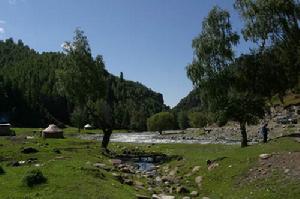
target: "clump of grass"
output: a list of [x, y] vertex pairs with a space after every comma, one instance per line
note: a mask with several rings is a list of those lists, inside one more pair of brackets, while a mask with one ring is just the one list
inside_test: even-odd
[[36, 169], [32, 170], [26, 173], [22, 180], [24, 184], [30, 187], [32, 187], [39, 184], [43, 184], [43, 183], [47, 182], [47, 179], [40, 170]]
[[0, 166], [0, 175], [3, 175], [5, 173], [4, 169]]

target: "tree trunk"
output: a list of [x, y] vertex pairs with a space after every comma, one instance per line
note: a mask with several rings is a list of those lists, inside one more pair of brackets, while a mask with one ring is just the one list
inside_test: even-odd
[[103, 137], [102, 144], [102, 148], [106, 149], [107, 151], [107, 147], [109, 143], [111, 134], [112, 134], [112, 129], [103, 129], [104, 136]]
[[240, 130], [242, 138], [241, 141], [241, 147], [245, 147], [248, 146], [247, 141], [247, 137], [246, 126], [245, 122], [240, 122]]

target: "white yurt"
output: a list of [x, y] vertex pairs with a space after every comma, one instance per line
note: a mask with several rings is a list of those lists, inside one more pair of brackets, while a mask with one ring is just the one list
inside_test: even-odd
[[63, 130], [59, 128], [54, 124], [50, 124], [47, 128], [42, 131], [42, 137], [45, 138], [61, 138], [65, 137], [63, 135]]

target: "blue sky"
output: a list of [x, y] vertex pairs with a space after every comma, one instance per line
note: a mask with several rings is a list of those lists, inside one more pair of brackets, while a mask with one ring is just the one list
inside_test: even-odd
[[[118, 76], [122, 71], [126, 79], [140, 82], [155, 91], [162, 93], [166, 104], [170, 106], [175, 105], [192, 90], [192, 83], [186, 76], [185, 66], [192, 61], [193, 51], [191, 46], [192, 40], [201, 30], [201, 22], [213, 6], [217, 5], [230, 11], [232, 17], [231, 21], [235, 30], [240, 31], [242, 24], [238, 15], [233, 8], [233, 0], [0, 0], [0, 40], [10, 37], [23, 40], [23, 42], [39, 52], [48, 51], [61, 51], [61, 43], [72, 40], [74, 29], [79, 26], [87, 35], [94, 56], [98, 54], [103, 55], [108, 71]], [[248, 51], [248, 44], [242, 41], [236, 51], [239, 53]]]

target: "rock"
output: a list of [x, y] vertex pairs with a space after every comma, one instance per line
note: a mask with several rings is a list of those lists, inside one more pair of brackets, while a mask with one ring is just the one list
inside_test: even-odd
[[150, 199], [152, 198], [147, 196], [136, 194], [136, 198], [139, 199]]
[[25, 164], [25, 161], [21, 160], [22, 161], [18, 161], [18, 162], [20, 165]]
[[54, 148], [53, 151], [54, 153], [61, 154], [61, 152], [58, 148]]
[[186, 187], [180, 186], [176, 188], [176, 192], [179, 193], [189, 193], [189, 191]]
[[25, 147], [27, 148], [24, 148], [21, 152], [25, 154], [36, 153], [38, 152], [38, 150], [34, 148], [30, 147]]
[[171, 176], [175, 176], [176, 175], [178, 171], [178, 167], [176, 167], [171, 171], [170, 171], [169, 175]]
[[129, 185], [133, 185], [133, 181], [130, 179], [124, 179], [123, 183]]
[[20, 163], [18, 161], [15, 161], [11, 162], [11, 164], [12, 167], [16, 167], [20, 166]]
[[193, 197], [196, 197], [200, 194], [196, 191], [193, 191], [189, 194]]
[[289, 169], [285, 169], [284, 172], [285, 174], [289, 172], [290, 170]]
[[28, 158], [27, 161], [27, 163], [32, 163], [37, 161], [39, 159], [35, 158]]
[[195, 183], [199, 186], [197, 187], [201, 187], [203, 179], [203, 177], [202, 176], [197, 176], [195, 179]]
[[175, 196], [166, 195], [162, 194], [156, 195], [158, 194], [153, 194], [152, 197], [152, 199], [175, 199]]
[[199, 171], [201, 167], [199, 166], [195, 166], [192, 171], [192, 173], [198, 172]]
[[155, 179], [156, 182], [162, 182], [162, 180], [160, 176], [157, 176]]
[[153, 194], [152, 197], [152, 199], [160, 199], [160, 198], [157, 194]]
[[211, 199], [208, 197], [202, 197], [202, 199]]
[[113, 165], [116, 166], [122, 163], [123, 162], [119, 159], [112, 159], [110, 160]]
[[163, 176], [161, 177], [162, 181], [162, 182], [167, 183], [165, 182], [174, 183], [176, 181], [176, 177], [172, 176]]
[[129, 167], [124, 167], [120, 169], [121, 172], [128, 173], [132, 173]]
[[134, 185], [139, 188], [143, 188], [144, 185], [145, 184], [139, 181], [134, 181]]
[[186, 196], [181, 199], [190, 199], [190, 197]]
[[101, 163], [96, 163], [92, 165], [98, 168], [105, 168], [107, 166], [105, 164]]
[[267, 159], [271, 157], [271, 154], [260, 154], [259, 157], [261, 159]]
[[215, 163], [213, 163], [208, 166], [208, 170], [212, 170], [219, 166], [219, 163], [213, 162]]

